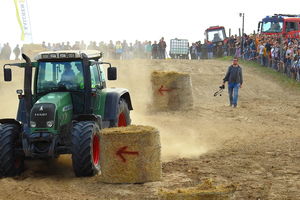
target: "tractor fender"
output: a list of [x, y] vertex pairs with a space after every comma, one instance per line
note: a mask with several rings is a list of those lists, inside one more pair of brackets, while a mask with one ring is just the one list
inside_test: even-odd
[[5, 119], [0, 119], [0, 124], [14, 124], [20, 127], [21, 129], [22, 126], [20, 122], [12, 118], [3, 118]]
[[81, 115], [76, 115], [73, 119], [73, 121], [77, 122], [82, 121], [92, 121], [96, 122], [100, 129], [102, 129], [102, 117], [100, 115], [90, 114], [79, 114]]
[[119, 106], [119, 102], [122, 97], [126, 102], [128, 106], [129, 110], [133, 110], [133, 109], [129, 92], [127, 89], [119, 88], [109, 88], [105, 90], [107, 94], [106, 97], [104, 115], [104, 120], [110, 120], [108, 121], [114, 120], [118, 119], [117, 118]]

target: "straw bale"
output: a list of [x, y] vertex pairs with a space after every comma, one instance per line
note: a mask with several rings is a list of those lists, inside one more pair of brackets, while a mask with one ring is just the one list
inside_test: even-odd
[[[152, 127], [146, 126], [136, 126], [132, 125], [127, 127], [120, 127], [105, 129], [101, 131], [100, 138], [101, 155], [100, 158], [101, 172], [100, 181], [108, 183], [141, 183], [155, 181], [159, 181], [161, 178], [161, 151], [160, 138], [158, 130]], [[124, 157], [123, 158], [116, 152], [124, 152], [120, 154]], [[123, 153], [125, 152], [131, 152], [132, 154]]]
[[230, 200], [234, 198], [234, 193], [236, 190], [236, 186], [232, 184], [231, 185], [223, 186], [213, 186], [212, 181], [211, 179], [206, 179], [202, 184], [195, 186], [197, 187], [183, 188], [173, 190], [169, 190], [163, 189], [159, 192], [159, 196], [161, 200], [179, 200], [183, 199], [188, 200]]
[[204, 183], [195, 187], [188, 188], [184, 188], [172, 190], [166, 190], [162, 189], [159, 193], [159, 196], [161, 200], [183, 200], [181, 199], [188, 200], [230, 200], [234, 198], [234, 193], [236, 190], [236, 186], [232, 184], [231, 185], [223, 186], [213, 186], [212, 183], [211, 179], [206, 179]]
[[[193, 101], [192, 84], [190, 75], [186, 73], [170, 71], [154, 71], [151, 76], [153, 100], [153, 104], [152, 108], [159, 111], [176, 110], [184, 110], [189, 109], [193, 107]], [[162, 95], [159, 91], [160, 88], [170, 90], [166, 92], [162, 90]]]

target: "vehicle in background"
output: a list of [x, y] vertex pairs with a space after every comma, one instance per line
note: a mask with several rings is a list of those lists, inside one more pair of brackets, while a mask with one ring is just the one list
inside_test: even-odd
[[286, 38], [300, 38], [300, 15], [280, 14], [274, 14], [274, 16], [267, 16], [261, 20], [258, 24], [258, 33], [259, 33], [266, 35], [273, 35], [282, 36]]
[[204, 34], [205, 34], [206, 41], [209, 43], [213, 43], [213, 54], [217, 57], [222, 57], [224, 52], [223, 51], [223, 46], [226, 42], [226, 32], [224, 27], [222, 26], [212, 26], [206, 29]]
[[170, 50], [169, 54], [172, 59], [189, 59], [189, 43], [187, 39], [179, 39], [175, 38], [170, 40]]
[[223, 44], [225, 39], [226, 39], [226, 35], [225, 28], [222, 26], [212, 26], [205, 30], [205, 37], [208, 42], [210, 42], [214, 43], [218, 45], [222, 45]]

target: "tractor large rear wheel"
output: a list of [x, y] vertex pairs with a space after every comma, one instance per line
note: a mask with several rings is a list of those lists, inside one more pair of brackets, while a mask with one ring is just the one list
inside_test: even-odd
[[128, 105], [125, 100], [121, 98], [119, 102], [119, 104], [117, 123], [114, 125], [118, 127], [122, 127], [129, 126], [131, 124], [130, 111], [128, 107]]
[[19, 140], [20, 134], [20, 129], [17, 125], [11, 124], [3, 124], [1, 125], [0, 126], [0, 176], [8, 177], [12, 177], [20, 174], [24, 169], [24, 157], [16, 154], [16, 148], [20, 145], [21, 145]]
[[82, 121], [84, 122], [79, 122], [74, 125], [72, 133], [72, 162], [75, 175], [78, 177], [92, 176], [98, 173], [100, 169], [100, 140], [99, 133], [100, 129], [96, 123], [91, 121]]

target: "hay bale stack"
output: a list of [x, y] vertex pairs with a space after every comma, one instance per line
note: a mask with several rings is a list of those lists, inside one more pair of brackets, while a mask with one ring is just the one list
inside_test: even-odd
[[22, 53], [26, 54], [31, 60], [34, 60], [34, 57], [39, 53], [45, 51], [47, 51], [47, 49], [43, 48], [44, 47], [40, 44], [24, 44], [22, 48]]
[[142, 183], [154, 181], [159, 181], [161, 178], [161, 149], [159, 133], [157, 129], [147, 126], [130, 126], [126, 127], [121, 127], [105, 129], [101, 131], [100, 138], [101, 155], [100, 156], [101, 172], [100, 181], [107, 183]]
[[191, 109], [193, 106], [193, 100], [192, 85], [191, 78], [189, 74], [185, 73], [170, 71], [154, 71], [151, 76], [153, 99], [153, 103], [152, 108], [157, 111], [178, 110], [182, 110]]
[[181, 199], [188, 200], [232, 200], [234, 197], [234, 193], [236, 190], [236, 186], [232, 184], [231, 185], [223, 186], [213, 186], [211, 181], [212, 180], [208, 179], [204, 181], [204, 183], [195, 187], [178, 189], [174, 190], [160, 190], [159, 195], [161, 200], [183, 200]]

